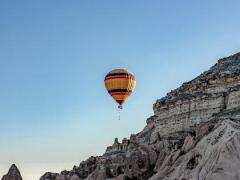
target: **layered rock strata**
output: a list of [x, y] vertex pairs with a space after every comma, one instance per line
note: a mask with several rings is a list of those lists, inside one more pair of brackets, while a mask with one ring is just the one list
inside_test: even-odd
[[209, 70], [203, 73], [199, 76], [191, 81], [185, 83], [179, 88], [168, 93], [166, 97], [158, 100], [153, 106], [154, 113], [156, 117], [154, 121], [156, 126], [158, 127], [158, 131], [163, 134], [180, 130], [184, 128], [188, 128], [193, 125], [203, 121], [208, 121], [213, 115], [218, 113], [227, 109], [232, 109], [240, 106], [240, 68], [239, 64], [240, 60], [240, 53], [236, 54], [236, 55], [221, 59]]

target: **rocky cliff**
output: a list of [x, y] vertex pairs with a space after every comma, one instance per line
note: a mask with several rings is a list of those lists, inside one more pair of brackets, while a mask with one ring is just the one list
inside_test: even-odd
[[180, 87], [170, 92], [164, 97], [160, 99], [153, 105], [154, 115], [148, 119], [146, 127], [140, 132], [120, 142], [116, 138], [112, 146], [107, 147], [105, 154], [99, 157], [91, 157], [85, 161], [81, 162], [79, 166], [74, 166], [73, 170], [69, 171], [64, 171], [58, 174], [47, 173], [40, 178], [40, 180], [103, 180], [107, 179], [111, 180], [217, 180], [240, 180], [240, 146], [240, 53], [221, 59], [210, 69], [191, 81], [185, 83]]
[[164, 97], [160, 99], [153, 105], [154, 115], [148, 119], [145, 128], [137, 134], [133, 135], [128, 139], [123, 139], [121, 143], [116, 138], [113, 144], [107, 148], [104, 155], [97, 157], [91, 157], [85, 161], [81, 162], [79, 166], [74, 166], [72, 170], [59, 173], [46, 173], [39, 180], [148, 180], [239, 180], [240, 178], [240, 71], [240, 53], [221, 59], [210, 69], [191, 81], [185, 83], [180, 87], [170, 92]]
[[4, 177], [0, 180], [22, 180], [22, 176], [21, 176], [20, 172], [15, 164], [13, 164], [10, 168], [7, 174], [3, 176]]

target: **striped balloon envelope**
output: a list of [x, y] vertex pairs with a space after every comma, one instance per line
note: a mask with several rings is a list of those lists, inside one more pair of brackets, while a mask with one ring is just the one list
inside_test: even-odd
[[130, 96], [134, 89], [136, 85], [136, 80], [134, 75], [126, 69], [114, 69], [107, 74], [104, 81], [105, 82], [105, 86], [108, 92], [119, 105], [118, 108], [122, 110], [122, 106], [128, 97]]

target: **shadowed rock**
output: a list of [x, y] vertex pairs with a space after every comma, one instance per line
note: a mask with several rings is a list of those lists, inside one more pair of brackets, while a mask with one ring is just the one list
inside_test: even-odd
[[18, 169], [14, 163], [10, 168], [7, 174], [3, 176], [2, 180], [22, 180], [22, 177], [19, 170]]

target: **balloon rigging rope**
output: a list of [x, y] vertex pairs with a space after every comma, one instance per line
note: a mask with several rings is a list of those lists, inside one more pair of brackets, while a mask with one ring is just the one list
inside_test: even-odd
[[118, 112], [118, 118], [119, 122], [121, 118], [121, 112], [119, 111], [121, 111], [119, 107]]

